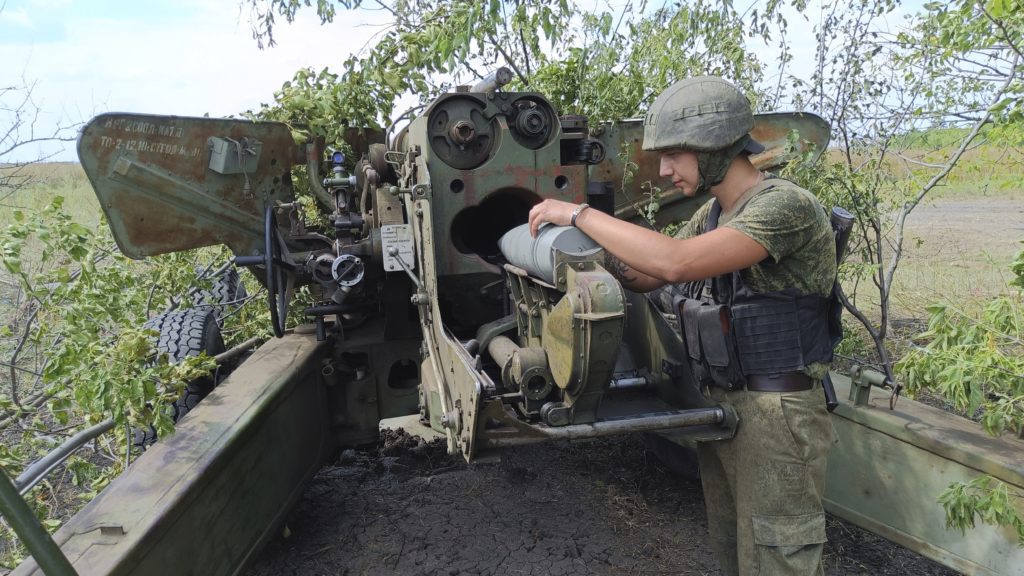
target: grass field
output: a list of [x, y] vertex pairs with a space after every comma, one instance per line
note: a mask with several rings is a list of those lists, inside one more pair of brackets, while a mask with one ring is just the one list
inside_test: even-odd
[[[18, 174], [27, 178], [30, 184], [24, 188], [16, 191], [0, 189], [0, 227], [6, 226], [11, 222], [14, 209], [41, 209], [51, 202], [54, 196], [63, 196], [66, 201], [65, 205], [69, 210], [82, 224], [94, 226], [99, 222], [101, 214], [97, 200], [80, 165], [76, 163], [44, 163], [26, 166], [20, 169]], [[0, 168], [0, 182], [6, 173], [10, 173], [11, 169]]]
[[[924, 318], [926, 306], [939, 301], [966, 304], [983, 302], [1006, 291], [1010, 275], [1009, 266], [1015, 254], [1024, 246], [1024, 154], [1014, 148], [983, 146], [967, 151], [956, 168], [930, 192], [908, 217], [904, 231], [903, 254], [894, 281], [891, 306], [894, 318], [905, 319]], [[903, 184], [923, 185], [935, 170], [923, 169], [919, 163], [934, 165], [943, 162], [949, 149], [909, 150], [891, 164], [892, 172], [903, 179]], [[931, 143], [944, 144], [950, 135], [937, 131], [932, 137]], [[861, 289], [861, 293], [871, 303], [878, 298]]]

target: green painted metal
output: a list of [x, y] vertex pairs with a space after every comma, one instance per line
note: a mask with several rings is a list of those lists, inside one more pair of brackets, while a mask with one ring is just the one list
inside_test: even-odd
[[[136, 258], [218, 244], [228, 245], [236, 255], [252, 255], [262, 249], [264, 204], [270, 202], [277, 204], [292, 201], [291, 166], [307, 164], [309, 155], [317, 162], [321, 157], [319, 142], [306, 147], [295, 143], [290, 126], [275, 122], [117, 113], [96, 116], [83, 129], [78, 142], [78, 157], [93, 187], [121, 251], [129, 257]], [[350, 128], [345, 131], [344, 140], [357, 149], [364, 150], [372, 143], [383, 142], [383, 135], [379, 130]], [[280, 222], [285, 231], [288, 223]]]
[[496, 320], [501, 314], [501, 300], [491, 298], [489, 304], [480, 305], [487, 286], [501, 284], [494, 264], [500, 256], [497, 239], [510, 229], [526, 221], [530, 207], [546, 196], [582, 202], [588, 182], [584, 163], [563, 161], [563, 142], [570, 141], [549, 103], [537, 93], [494, 92], [490, 93], [458, 93], [441, 96], [421, 116], [412, 122], [398, 147], [405, 157], [398, 170], [415, 243], [418, 287], [414, 300], [419, 307], [424, 352], [421, 368], [424, 405], [429, 420], [441, 424], [447, 436], [449, 451], [470, 458], [474, 455], [481, 397], [498, 387], [458, 339], [472, 335], [480, 325]]
[[14, 484], [4, 471], [0, 468], [0, 512], [47, 575], [54, 576], [76, 576], [76, 572], [67, 559], [20, 495]]
[[571, 413], [567, 423], [585, 424], [597, 421], [597, 412], [614, 372], [625, 321], [625, 291], [615, 278], [593, 259], [571, 258], [556, 264], [554, 274], [566, 293], [548, 313], [540, 342], [545, 350], [555, 383], [566, 392], [561, 403]]
[[[839, 442], [830, 455], [826, 485], [826, 506], [829, 511], [895, 542], [966, 574], [990, 576], [1024, 574], [1024, 549], [1017, 546], [1016, 534], [1011, 530], [981, 524], [965, 533], [945, 527], [944, 512], [936, 498], [949, 484], [989, 474], [1008, 484], [1012, 493], [1024, 494], [1024, 441], [1011, 437], [991, 438], [977, 424], [949, 413], [903, 398], [889, 411], [888, 393], [874, 390], [871, 399], [862, 407], [845, 401], [835, 410], [833, 420]], [[849, 393], [850, 379], [834, 374], [833, 379], [840, 399]], [[1018, 498], [1018, 512], [1024, 513], [1024, 500]]]
[[[239, 573], [261, 544], [269, 539], [284, 520], [286, 512], [300, 496], [305, 485], [334, 448], [320, 373], [321, 362], [328, 347], [311, 336], [289, 335], [263, 346], [179, 423], [175, 433], [152, 446], [124, 473], [57, 532], [55, 539], [80, 574], [168, 576], [187, 574], [217, 575]], [[26, 561], [11, 576], [42, 575], [34, 560]]]
[[[326, 388], [327, 409], [331, 417], [332, 432], [337, 444], [349, 446], [377, 442], [379, 420], [419, 413], [420, 355], [421, 340], [417, 337], [388, 338], [385, 321], [373, 318], [357, 330], [350, 330], [342, 341], [335, 341], [320, 366]], [[404, 312], [408, 299], [404, 302], [392, 304], [397, 312]]]
[[[546, 197], [579, 202], [585, 201], [587, 173], [585, 164], [563, 162], [561, 145], [570, 138], [562, 133], [558, 119], [543, 97], [535, 93], [502, 92], [489, 94], [459, 93], [441, 96], [409, 126], [405, 151], [416, 157], [416, 181], [410, 183], [424, 186], [423, 193], [415, 196], [416, 201], [430, 197], [431, 225], [438, 276], [463, 275], [479, 272], [495, 272], [486, 261], [499, 256], [497, 241], [503, 233], [524, 222], [532, 205]], [[526, 104], [533, 105], [528, 111], [540, 111], [533, 117], [544, 126], [537, 138], [525, 139], [515, 128]], [[457, 127], [474, 126], [474, 138], [460, 147]]]
[[751, 156], [751, 160], [760, 170], [775, 170], [809, 152], [811, 162], [816, 161], [828, 148], [831, 133], [829, 123], [821, 117], [809, 112], [775, 112], [754, 115], [754, 127], [751, 131], [751, 136], [765, 147], [764, 152]]
[[264, 203], [292, 198], [290, 167], [303, 161], [303, 150], [295, 145], [289, 127], [280, 123], [239, 120], [110, 113], [97, 116], [84, 127], [78, 142], [78, 155], [123, 254], [135, 258], [217, 244], [227, 244], [237, 254], [251, 254], [261, 248]]

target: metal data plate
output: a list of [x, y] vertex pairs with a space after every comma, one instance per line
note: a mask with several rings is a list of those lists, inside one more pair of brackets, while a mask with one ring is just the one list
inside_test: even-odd
[[[414, 246], [411, 226], [407, 224], [394, 224], [392, 225], [382, 225], [381, 230], [381, 236], [384, 258], [384, 270], [390, 272], [399, 271], [403, 269], [399, 261], [399, 257], [410, 270], [415, 269]], [[398, 251], [397, 257], [390, 255], [389, 251], [392, 246], [397, 247]]]
[[97, 116], [86, 125], [78, 141], [78, 155], [123, 254], [135, 258], [223, 243], [237, 254], [251, 254], [261, 249], [264, 233], [263, 215], [265, 202], [287, 201], [291, 195], [289, 172], [293, 162], [304, 162], [304, 151], [296, 145], [286, 124], [240, 120], [113, 113]]

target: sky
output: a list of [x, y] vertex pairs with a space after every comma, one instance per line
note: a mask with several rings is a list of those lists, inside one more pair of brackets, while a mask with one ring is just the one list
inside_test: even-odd
[[[11, 91], [4, 98], [2, 88], [31, 84], [34, 104], [40, 111], [36, 135], [48, 134], [57, 123], [79, 124], [100, 113], [111, 111], [217, 117], [235, 115], [273, 101], [273, 93], [301, 67], [336, 68], [351, 54], [360, 51], [387, 26], [391, 15], [382, 9], [339, 10], [332, 25], [322, 26], [313, 9], [300, 10], [296, 21], [289, 24], [280, 19], [275, 29], [276, 47], [260, 50], [251, 33], [248, 12], [241, 9], [238, 0], [0, 0], [0, 107], [11, 105]], [[30, 161], [42, 157], [56, 161], [76, 161], [74, 142], [23, 146], [2, 161]], [[791, 68], [808, 67], [814, 51], [813, 20], [799, 25], [793, 15], [789, 35], [796, 61]], [[580, 0], [608, 5], [622, 4], [621, 0]], [[22, 132], [20, 140], [29, 140], [29, 133]]]
[[[303, 10], [292, 25], [280, 20], [274, 34], [278, 45], [261, 51], [252, 37], [247, 12], [241, 12], [237, 0], [0, 0], [0, 88], [33, 83], [33, 101], [43, 111], [36, 133], [48, 131], [57, 121], [76, 124], [106, 111], [203, 116], [231, 116], [273, 100], [273, 93], [301, 67], [337, 67], [349, 54], [359, 51], [381, 30], [389, 15], [381, 10], [339, 11], [334, 25], [321, 26], [314, 10]], [[7, 161], [26, 161], [56, 152], [49, 160], [76, 161], [73, 141], [54, 149], [52, 144], [43, 147], [27, 146]]]

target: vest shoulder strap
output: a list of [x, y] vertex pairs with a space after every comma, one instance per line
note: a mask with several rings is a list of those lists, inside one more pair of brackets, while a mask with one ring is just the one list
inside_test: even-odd
[[[743, 287], [742, 278], [738, 270], [718, 278], [712, 279], [711, 289], [716, 301], [725, 304], [731, 304], [733, 295]], [[789, 181], [770, 174], [769, 176], [743, 193], [734, 214], [739, 214], [751, 199], [759, 193]], [[709, 232], [717, 228], [722, 212], [722, 207], [717, 197], [713, 202], [706, 221], [705, 232]]]

